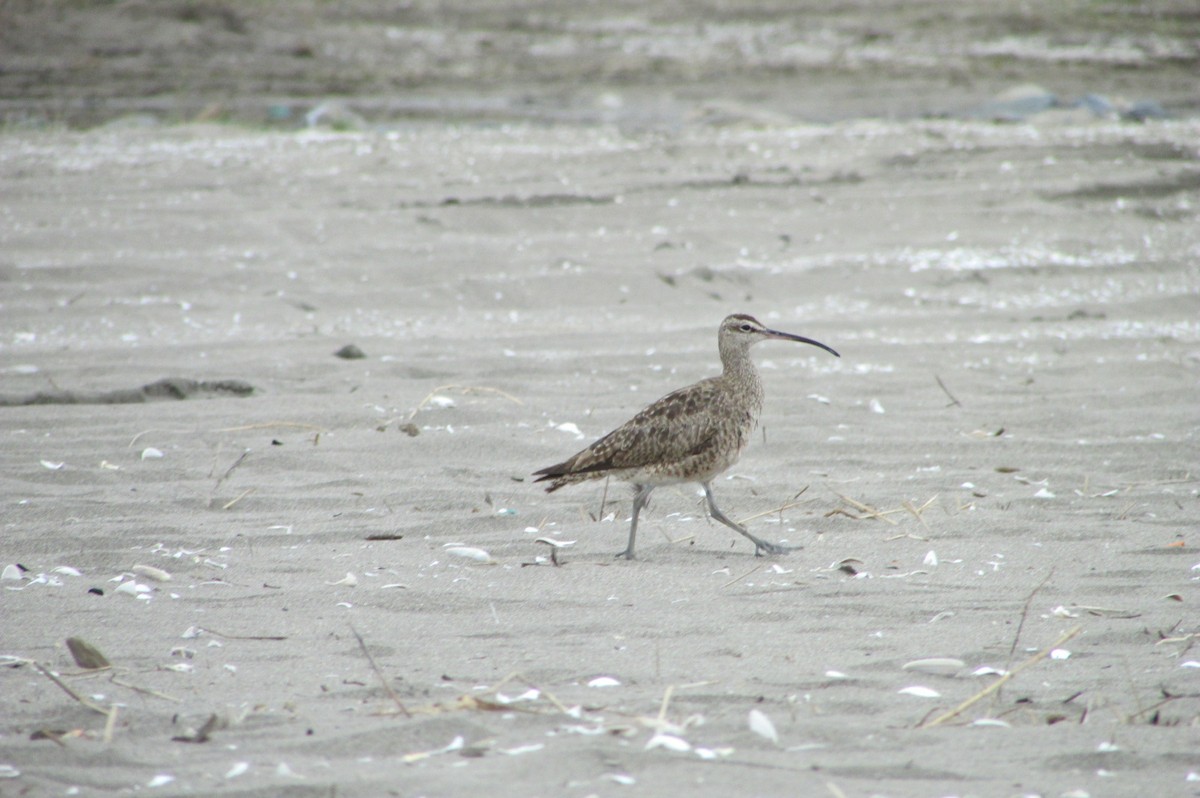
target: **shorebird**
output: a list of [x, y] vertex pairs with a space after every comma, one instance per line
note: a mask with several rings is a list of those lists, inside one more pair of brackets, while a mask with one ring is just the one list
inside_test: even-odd
[[763, 403], [762, 382], [748, 350], [763, 340], [788, 340], [814, 345], [840, 357], [833, 348], [812, 339], [768, 328], [750, 315], [736, 314], [725, 317], [718, 330], [718, 347], [723, 369], [719, 376], [708, 378], [663, 396], [616, 429], [564, 461], [535, 472], [536, 482], [549, 481], [547, 492], [592, 479], [612, 477], [632, 484], [635, 491], [627, 548], [616, 556], [633, 560], [639, 515], [656, 486], [693, 482], [702, 485], [710, 516], [749, 539], [755, 546], [755, 555], [787, 553], [788, 548], [760, 539], [724, 515], [715, 503], [710, 482], [737, 461], [757, 423]]

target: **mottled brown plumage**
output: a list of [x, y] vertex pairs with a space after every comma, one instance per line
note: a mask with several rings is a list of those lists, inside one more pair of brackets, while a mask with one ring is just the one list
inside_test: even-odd
[[756, 555], [766, 552], [774, 554], [784, 553], [787, 549], [759, 539], [723, 515], [714, 503], [710, 482], [737, 461], [755, 426], [764, 401], [761, 380], [749, 354], [750, 346], [765, 339], [791, 340], [815, 345], [839, 356], [832, 348], [814, 340], [769, 329], [749, 315], [735, 314], [724, 319], [719, 329], [718, 343], [723, 369], [722, 374], [672, 392], [642, 410], [630, 420], [565, 461], [535, 472], [538, 482], [549, 481], [547, 492], [572, 484], [602, 477], [611, 477], [634, 484], [635, 492], [629, 542], [620, 556], [633, 560], [638, 516], [653, 489], [660, 485], [697, 481], [704, 489], [710, 515], [754, 542]]

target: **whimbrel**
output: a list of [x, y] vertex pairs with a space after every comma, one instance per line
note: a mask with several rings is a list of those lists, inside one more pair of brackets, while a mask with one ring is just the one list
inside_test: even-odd
[[719, 327], [718, 344], [723, 373], [670, 393], [640, 411], [633, 418], [567, 460], [535, 472], [536, 482], [550, 481], [547, 493], [575, 483], [610, 476], [633, 484], [635, 491], [628, 545], [618, 556], [633, 560], [639, 514], [656, 486], [692, 482], [702, 485], [710, 516], [754, 542], [756, 555], [785, 553], [788, 548], [760, 539], [724, 515], [715, 504], [710, 482], [736, 462], [756, 425], [764, 401], [761, 380], [748, 351], [761, 340], [791, 340], [817, 346], [840, 358], [834, 349], [813, 339], [769, 329], [750, 315], [736, 314], [726, 317]]

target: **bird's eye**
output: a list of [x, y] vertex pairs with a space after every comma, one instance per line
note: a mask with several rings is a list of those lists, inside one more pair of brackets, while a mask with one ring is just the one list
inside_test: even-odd
[[753, 329], [750, 324], [742, 324], [739, 329], [744, 332], [751, 332]]

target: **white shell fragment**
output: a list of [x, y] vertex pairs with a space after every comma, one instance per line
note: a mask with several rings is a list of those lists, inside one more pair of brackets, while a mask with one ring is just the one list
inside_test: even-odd
[[545, 743], [536, 743], [504, 749], [506, 748], [497, 749], [499, 752], [506, 755], [515, 756], [540, 751], [545, 747]]
[[1007, 674], [1006, 670], [994, 668], [989, 666], [981, 666], [972, 672], [972, 676], [980, 677], [983, 676], [1002, 676]]
[[353, 587], [358, 585], [358, 578], [351, 572], [347, 572], [346, 576], [342, 579], [334, 582], [326, 582], [327, 585], [334, 586], [346, 586]]
[[973, 721], [968, 725], [976, 727], [986, 727], [1011, 728], [1011, 724], [1003, 720], [994, 718], [980, 718]]
[[672, 751], [681, 752], [686, 752], [691, 750], [691, 744], [687, 741], [679, 737], [672, 735], [659, 733], [652, 736], [645, 746], [645, 750], [650, 750], [655, 748], [662, 747]]
[[489, 553], [481, 548], [465, 546], [453, 546], [445, 549], [446, 553], [448, 554], [486, 564], [490, 564], [495, 562]]
[[604, 676], [594, 678], [587, 683], [587, 687], [600, 688], [620, 686], [621, 683], [616, 678], [605, 676]]
[[556, 430], [568, 433], [574, 435], [580, 439], [584, 437], [577, 425], [571, 422], [565, 422], [555, 426]]
[[45, 468], [51, 470], [60, 470], [65, 466], [65, 462], [57, 462], [45, 460], [44, 459], [39, 462]]
[[938, 565], [938, 557], [935, 551], [931, 550], [924, 556], [923, 564], [927, 566], [934, 566]]
[[19, 580], [23, 578], [21, 569], [16, 564], [9, 564], [4, 567], [3, 572], [0, 572], [0, 580]]
[[161, 450], [153, 447], [148, 447], [143, 449], [140, 455], [140, 459], [144, 460], [153, 459], [162, 459], [165, 455]]
[[923, 698], [939, 698], [940, 694], [936, 690], [923, 686], [910, 686], [897, 691], [901, 694]]
[[243, 761], [234, 764], [229, 771], [225, 773], [224, 779], [233, 779], [245, 774], [250, 768], [250, 763]]
[[779, 740], [777, 731], [773, 723], [766, 714], [757, 709], [753, 709], [749, 711], [748, 720], [748, 724], [751, 731], [768, 740], [777, 745], [779, 744]]
[[8, 764], [0, 764], [0, 778], [8, 779], [20, 777], [20, 771], [15, 766]]
[[954, 658], [935, 657], [913, 660], [903, 665], [901, 669], [936, 675], [952, 676], [967, 665], [964, 661]]
[[113, 592], [136, 596], [142, 594], [148, 594], [153, 590], [150, 586], [139, 583], [133, 580], [129, 580], [121, 583]]
[[58, 574], [77, 577], [82, 576], [82, 572], [75, 568], [70, 566], [57, 566], [50, 572]]
[[1050, 658], [1056, 660], [1065, 660], [1071, 657], [1071, 651], [1064, 649], [1055, 649], [1050, 652]]
[[172, 580], [171, 573], [153, 566], [141, 565], [135, 565], [131, 571], [136, 575], [160, 582], [167, 582]]
[[151, 779], [147, 784], [147, 786], [153, 788], [167, 785], [175, 780], [174, 776], [167, 774], [158, 774]]
[[534, 688], [530, 688], [523, 693], [516, 696], [509, 696], [503, 693], [496, 692], [495, 699], [498, 704], [511, 704], [524, 701], [530, 701], [537, 700], [541, 694], [540, 690]]

